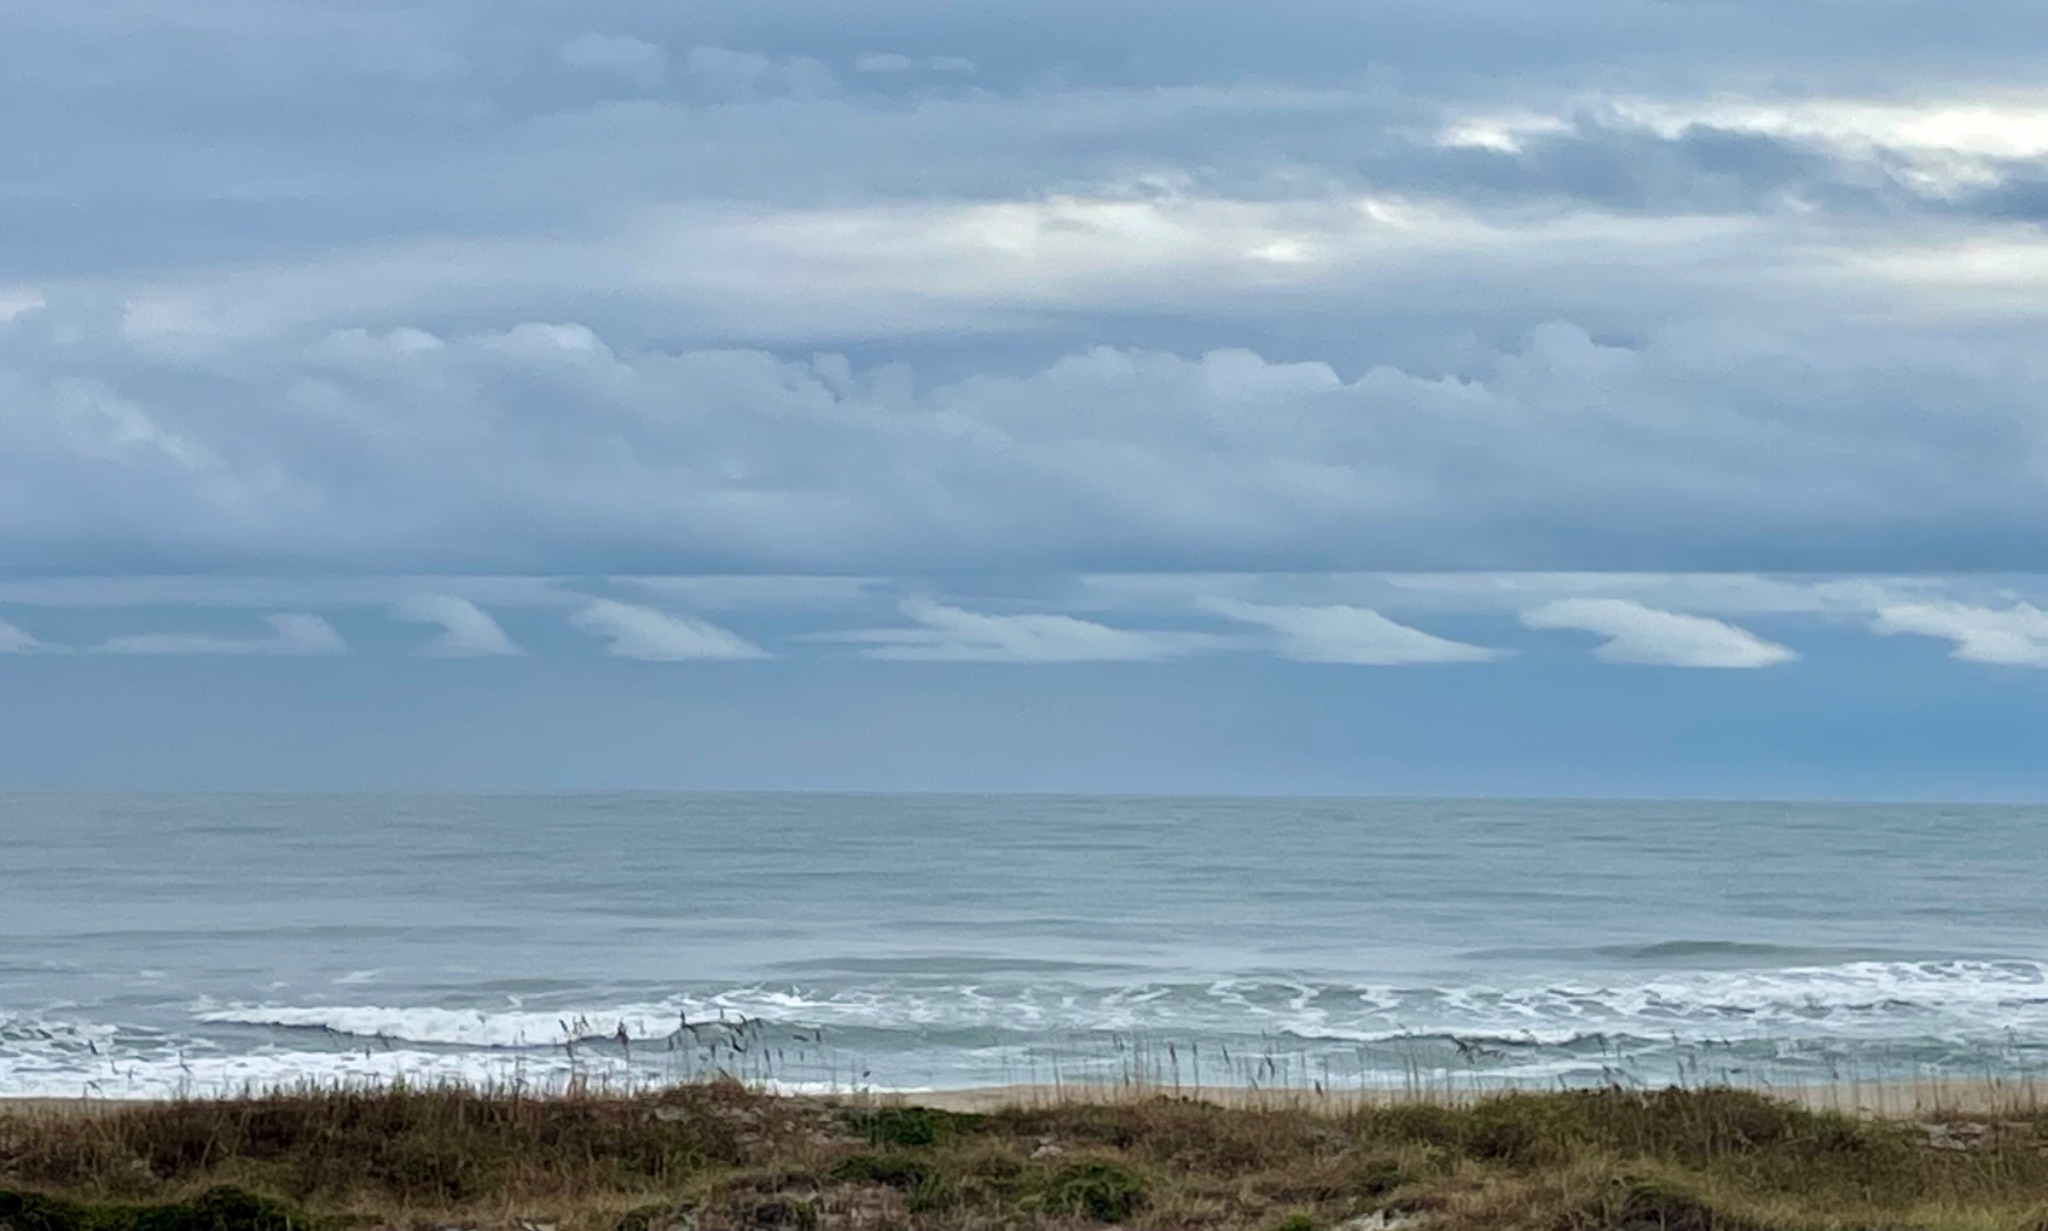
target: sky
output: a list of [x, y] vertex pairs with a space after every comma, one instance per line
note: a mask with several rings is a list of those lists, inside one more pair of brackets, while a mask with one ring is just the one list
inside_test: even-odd
[[0, 7], [0, 113], [0, 215], [0, 789], [824, 789], [2048, 799], [2048, 7], [2021, 0], [1436, 0], [1432, 2], [533, 0], [86, 0]]

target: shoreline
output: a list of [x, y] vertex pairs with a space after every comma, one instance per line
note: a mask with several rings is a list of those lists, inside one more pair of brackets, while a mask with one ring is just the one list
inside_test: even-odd
[[[1227, 1108], [1261, 1110], [1299, 1110], [1337, 1114], [1359, 1109], [1419, 1105], [1465, 1107], [1503, 1096], [1556, 1094], [1556, 1087], [1508, 1087], [1407, 1090], [1351, 1089], [1324, 1091], [1290, 1088], [1049, 1085], [1012, 1085], [955, 1090], [871, 1095], [883, 1102], [961, 1112], [983, 1112], [1012, 1108], [1044, 1108], [1072, 1104], [1119, 1104], [1159, 1098], [1183, 1098]], [[1830, 1111], [1871, 1118], [1909, 1118], [1932, 1114], [1982, 1115], [2017, 1114], [2048, 1110], [2048, 1079], [1971, 1078], [1832, 1083], [1774, 1087], [1716, 1083], [1685, 1089], [1729, 1089], [1762, 1095], [1812, 1111]]]
[[[1421, 1105], [1464, 1107], [1507, 1095], [1560, 1093], [1553, 1087], [1315, 1089], [1311, 1088], [1068, 1083], [1064, 1084], [1018, 1084], [932, 1090], [760, 1091], [794, 1103], [815, 1102], [927, 1108], [945, 1112], [982, 1113], [1013, 1109], [1041, 1110], [1070, 1106], [1111, 1106], [1174, 1098], [1236, 1110], [1292, 1110], [1335, 1115], [1360, 1109]], [[1938, 1115], [1989, 1116], [2048, 1112], [2048, 1073], [2040, 1077], [1929, 1078], [1771, 1086], [1726, 1083], [1684, 1087], [1695, 1090], [1736, 1090], [1760, 1095], [1812, 1111], [1838, 1112], [1864, 1118], [1899, 1119]], [[128, 1109], [175, 1102], [230, 1103], [295, 1091], [281, 1089], [162, 1099], [0, 1095], [0, 1117], [65, 1118], [115, 1114]], [[620, 1089], [593, 1087], [580, 1093], [593, 1097], [628, 1099], [659, 1092], [662, 1088]], [[571, 1097], [579, 1092], [564, 1088], [531, 1092], [538, 1100]]]

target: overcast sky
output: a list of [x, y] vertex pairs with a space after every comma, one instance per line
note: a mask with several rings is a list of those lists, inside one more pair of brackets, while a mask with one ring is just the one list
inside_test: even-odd
[[90, 0], [1, 6], [0, 323], [0, 786], [771, 787], [2048, 797], [2048, 6], [2025, 0], [1506, 0], [1205, 2], [468, 0]]

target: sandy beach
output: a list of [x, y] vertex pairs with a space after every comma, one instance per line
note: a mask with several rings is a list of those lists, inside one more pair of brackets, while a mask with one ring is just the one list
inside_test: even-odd
[[[1192, 1099], [1228, 1108], [1301, 1110], [1336, 1114], [1358, 1108], [1419, 1104], [1460, 1107], [1513, 1091], [1502, 1089], [1446, 1088], [1426, 1091], [1370, 1090], [1261, 1089], [1245, 1087], [1172, 1087], [1097, 1085], [1014, 1085], [970, 1089], [881, 1095], [885, 1101], [962, 1112], [985, 1112], [1013, 1107], [1040, 1108], [1072, 1103], [1119, 1104], [1163, 1097]], [[1917, 1081], [1846, 1083], [1757, 1089], [1753, 1092], [1811, 1109], [1882, 1118], [1906, 1118], [1946, 1114], [1967, 1116], [2034, 1113], [2048, 1106], [2048, 1086], [2029, 1080], [1930, 1079]]]

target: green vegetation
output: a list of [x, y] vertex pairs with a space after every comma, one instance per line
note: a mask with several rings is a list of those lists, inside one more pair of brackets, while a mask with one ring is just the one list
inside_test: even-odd
[[280, 1204], [231, 1187], [211, 1189], [188, 1201], [131, 1204], [106, 1202], [82, 1203], [16, 1190], [0, 1190], [0, 1226], [17, 1231], [321, 1231], [321, 1224]]
[[848, 1120], [878, 1146], [927, 1147], [984, 1131], [989, 1123], [986, 1116], [912, 1106], [884, 1106], [855, 1111]]
[[1458, 1108], [1418, 1104], [1337, 1110], [1228, 1108], [1169, 1096], [963, 1114], [919, 1108], [771, 1097], [725, 1081], [630, 1097], [587, 1093], [556, 1097], [457, 1089], [319, 1091], [109, 1108], [93, 1115], [0, 1110], [0, 1231], [345, 1231], [368, 1228], [623, 1231], [1084, 1229], [1098, 1227], [1299, 1231], [1408, 1227], [1421, 1231], [2043, 1231], [2048, 1228], [2048, 1116], [2022, 1115], [1929, 1123], [1850, 1119], [1731, 1090], [1510, 1094]]

